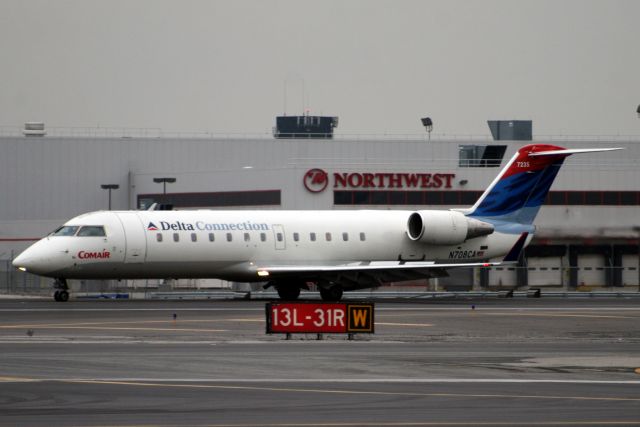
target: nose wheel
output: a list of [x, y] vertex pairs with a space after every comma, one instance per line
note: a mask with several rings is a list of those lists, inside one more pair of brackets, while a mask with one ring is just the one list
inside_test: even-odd
[[69, 291], [68, 293], [69, 288], [66, 279], [56, 279], [53, 285], [55, 290], [54, 295], [54, 300], [58, 302], [64, 302], [68, 301], [69, 297]]

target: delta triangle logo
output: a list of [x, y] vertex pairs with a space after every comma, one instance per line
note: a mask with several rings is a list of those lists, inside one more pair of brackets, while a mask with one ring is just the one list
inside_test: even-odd
[[156, 225], [154, 223], [150, 222], [147, 228], [150, 231], [157, 231], [158, 229]]

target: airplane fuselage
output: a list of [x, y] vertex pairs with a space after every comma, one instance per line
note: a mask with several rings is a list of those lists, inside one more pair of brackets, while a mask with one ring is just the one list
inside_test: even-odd
[[[73, 279], [198, 278], [218, 278], [237, 281], [265, 281], [257, 273], [262, 265], [318, 265], [327, 266], [395, 260], [408, 263], [426, 260], [445, 263], [476, 262], [505, 255], [520, 235], [497, 232], [454, 244], [429, 244], [409, 238], [406, 224], [413, 211], [223, 211], [198, 210], [189, 211], [103, 211], [84, 214], [66, 222], [66, 227], [103, 226], [105, 235], [50, 235], [33, 246], [20, 262], [30, 272], [51, 277]], [[38, 251], [39, 246], [46, 247], [46, 251]]]

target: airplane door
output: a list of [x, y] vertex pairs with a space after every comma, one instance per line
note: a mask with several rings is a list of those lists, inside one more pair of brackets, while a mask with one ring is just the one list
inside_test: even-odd
[[125, 263], [144, 263], [146, 256], [146, 240], [145, 229], [143, 224], [138, 216], [136, 212], [119, 212], [117, 215], [123, 226], [125, 233]]
[[282, 250], [286, 249], [286, 241], [285, 236], [284, 229], [283, 225], [279, 225], [273, 224], [272, 227], [274, 235], [275, 247], [276, 250]]

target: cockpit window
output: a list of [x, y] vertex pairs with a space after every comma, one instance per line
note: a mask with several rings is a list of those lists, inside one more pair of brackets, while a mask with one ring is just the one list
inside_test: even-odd
[[83, 226], [77, 234], [77, 236], [85, 236], [98, 237], [102, 237], [106, 236], [105, 231], [103, 226]]
[[77, 226], [62, 226], [56, 230], [51, 234], [54, 236], [74, 236], [77, 231], [79, 227]]

